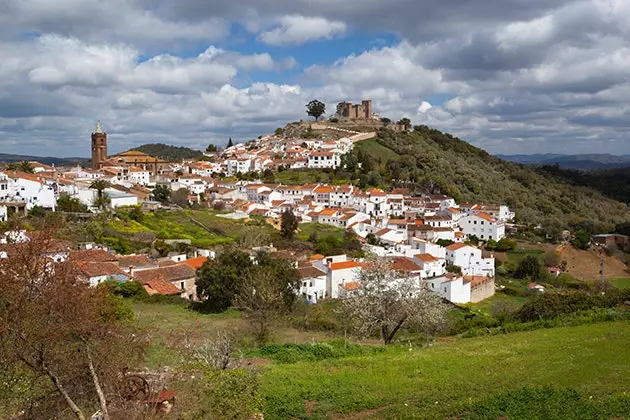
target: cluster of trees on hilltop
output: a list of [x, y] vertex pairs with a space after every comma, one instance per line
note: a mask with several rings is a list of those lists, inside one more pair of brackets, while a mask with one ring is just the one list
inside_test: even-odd
[[415, 126], [411, 132], [397, 132], [381, 128], [376, 139], [361, 143], [349, 154], [342, 158], [343, 167], [335, 171], [333, 178], [345, 178], [358, 181], [359, 186], [403, 186], [417, 192], [442, 193], [452, 196], [458, 201], [486, 203], [506, 204], [516, 211], [518, 221], [539, 225], [553, 236], [567, 228], [595, 233], [614, 231], [618, 225], [630, 221], [630, 212], [627, 205], [604, 197], [594, 189], [572, 185], [554, 174], [536, 170], [524, 165], [503, 161], [472, 145], [453, 136], [425, 126]]
[[173, 162], [177, 162], [183, 159], [198, 159], [204, 156], [201, 151], [195, 150], [185, 147], [175, 146], [158, 143], [153, 143], [151, 144], [145, 144], [129, 150], [139, 151], [154, 157], [158, 157], [161, 159]]

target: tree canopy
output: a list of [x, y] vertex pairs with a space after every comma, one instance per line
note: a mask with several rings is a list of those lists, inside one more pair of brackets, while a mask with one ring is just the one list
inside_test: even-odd
[[296, 217], [292, 211], [289, 210], [282, 213], [281, 218], [281, 232], [284, 237], [289, 239], [293, 238], [298, 227], [298, 222]]
[[316, 100], [312, 100], [306, 105], [307, 111], [306, 110], [307, 115], [314, 117], [317, 122], [319, 119], [325, 112], [326, 107], [325, 104], [315, 99]]

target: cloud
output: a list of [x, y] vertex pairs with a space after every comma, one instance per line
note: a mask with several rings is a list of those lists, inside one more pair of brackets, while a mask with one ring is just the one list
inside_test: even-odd
[[285, 16], [280, 19], [280, 26], [268, 31], [261, 33], [258, 38], [263, 43], [276, 46], [283, 45], [297, 45], [322, 39], [328, 40], [341, 35], [346, 31], [346, 24], [339, 21], [330, 21], [324, 18], [293, 15], [294, 16]]

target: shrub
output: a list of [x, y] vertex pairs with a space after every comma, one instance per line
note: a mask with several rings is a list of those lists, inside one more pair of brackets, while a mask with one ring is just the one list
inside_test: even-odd
[[367, 346], [351, 343], [344, 343], [344, 340], [336, 340], [327, 343], [307, 344], [275, 344], [264, 346], [250, 354], [270, 359], [280, 363], [294, 363], [302, 361], [318, 361], [333, 358], [338, 358], [362, 355], [384, 351], [384, 347]]
[[508, 238], [503, 238], [497, 242], [495, 248], [496, 251], [503, 252], [512, 250], [516, 249], [516, 241], [507, 239]]

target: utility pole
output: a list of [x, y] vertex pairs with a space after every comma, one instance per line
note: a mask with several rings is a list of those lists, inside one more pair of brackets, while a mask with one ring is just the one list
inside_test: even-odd
[[604, 279], [604, 256], [603, 251], [600, 250], [600, 272], [599, 270], [600, 277], [600, 281], [603, 285]]

